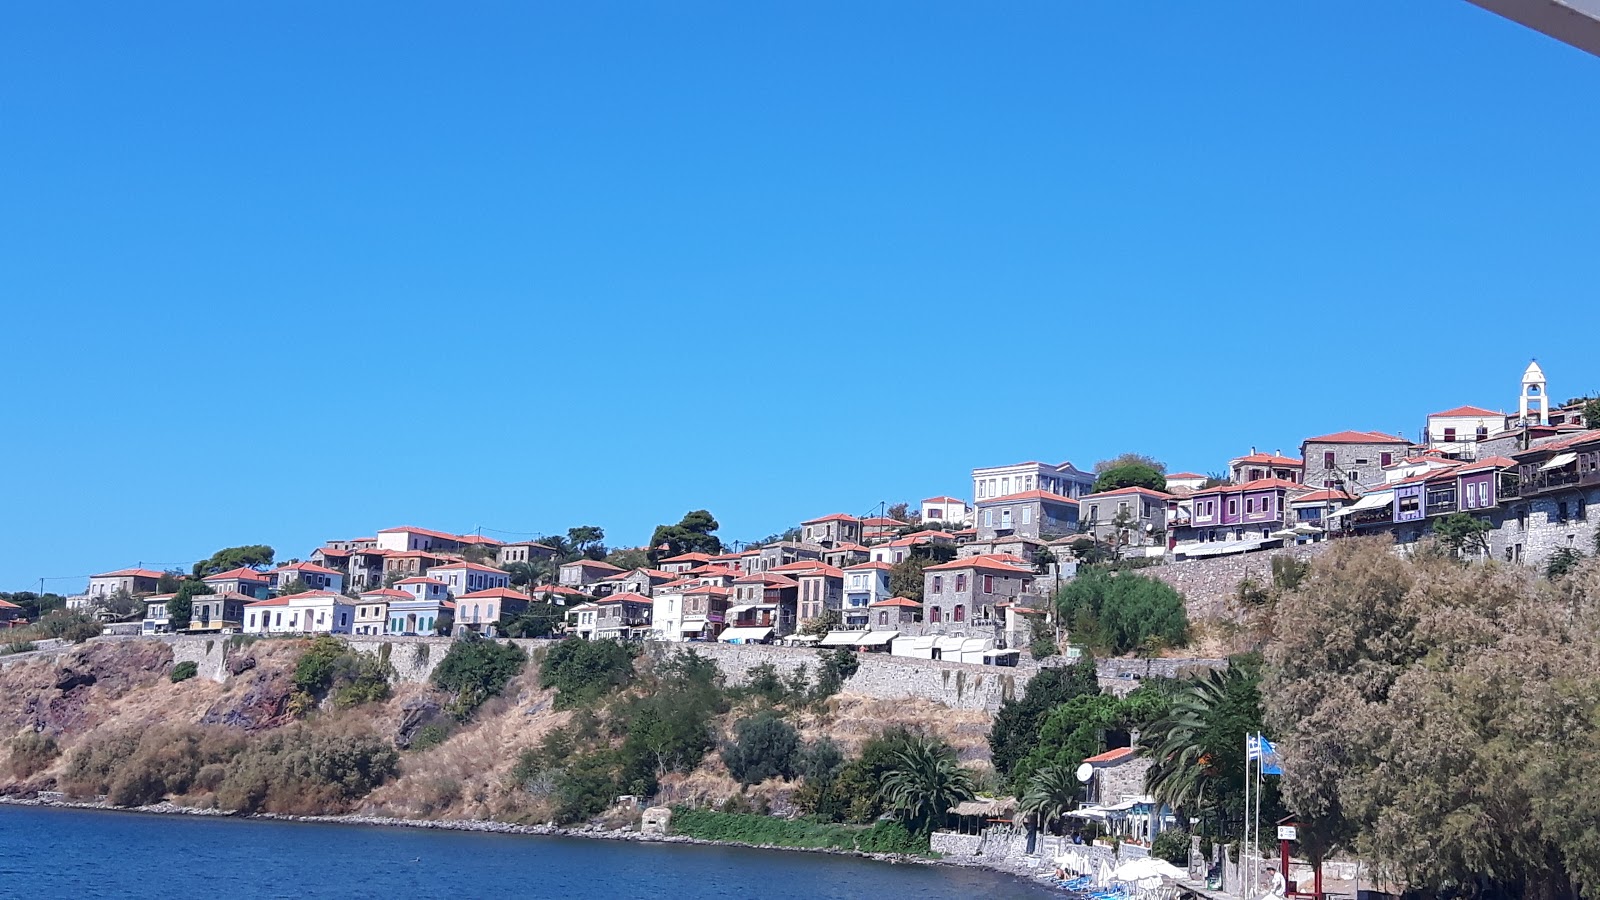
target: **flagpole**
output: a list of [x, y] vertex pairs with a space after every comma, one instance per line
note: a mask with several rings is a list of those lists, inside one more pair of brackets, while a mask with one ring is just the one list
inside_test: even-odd
[[[1257, 732], [1257, 756], [1255, 802], [1255, 847], [1259, 856], [1260, 808], [1262, 789], [1262, 771], [1264, 764], [1265, 750], [1261, 734]], [[1253, 872], [1259, 872], [1259, 861]]]
[[1246, 734], [1246, 759], [1244, 808], [1242, 818], [1243, 834], [1239, 856], [1240, 875], [1239, 880], [1239, 893], [1242, 898], [1249, 898], [1246, 890], [1244, 873], [1248, 868], [1249, 841], [1250, 827], [1250, 777], [1251, 745], [1250, 736]]

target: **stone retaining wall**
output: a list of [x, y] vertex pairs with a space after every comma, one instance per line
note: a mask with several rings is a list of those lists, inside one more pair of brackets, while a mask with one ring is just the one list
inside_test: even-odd
[[1323, 542], [1278, 549], [1168, 563], [1137, 570], [1139, 574], [1149, 575], [1171, 585], [1185, 597], [1188, 616], [1191, 622], [1231, 617], [1230, 606], [1236, 597], [1239, 583], [1248, 577], [1265, 586], [1272, 584], [1271, 559], [1276, 556], [1287, 555], [1300, 560], [1309, 559], [1325, 551], [1330, 544]]

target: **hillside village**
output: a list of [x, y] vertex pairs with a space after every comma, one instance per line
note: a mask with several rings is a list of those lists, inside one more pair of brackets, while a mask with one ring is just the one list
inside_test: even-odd
[[[1063, 463], [1028, 462], [972, 469], [969, 499], [941, 495], [863, 515], [829, 513], [805, 521], [772, 539], [730, 551], [713, 534], [717, 522], [702, 510], [657, 531], [663, 542], [642, 550], [603, 552], [600, 529], [579, 528], [566, 537], [511, 542], [409, 526], [383, 528], [371, 536], [327, 541], [303, 559], [269, 568], [270, 558], [191, 574], [129, 567], [94, 575], [85, 593], [66, 599], [67, 607], [134, 622], [143, 634], [192, 633], [401, 635], [458, 634], [541, 636], [565, 632], [592, 639], [812, 644], [953, 661], [1013, 666], [1039, 626], [1055, 616], [1049, 598], [1085, 562], [1178, 567], [1200, 560], [1381, 533], [1403, 548], [1436, 537], [1464, 557], [1487, 557], [1539, 567], [1569, 563], [1594, 547], [1589, 507], [1600, 487], [1600, 430], [1586, 429], [1585, 400], [1552, 405], [1544, 373], [1535, 361], [1523, 372], [1514, 412], [1467, 405], [1428, 414], [1416, 438], [1351, 428], [1304, 438], [1294, 456], [1251, 448], [1214, 473], [1161, 472], [1155, 461], [1130, 454], [1093, 472]], [[0, 600], [0, 614], [13, 626], [26, 623], [20, 607]], [[181, 591], [189, 609], [175, 621], [172, 606]]]

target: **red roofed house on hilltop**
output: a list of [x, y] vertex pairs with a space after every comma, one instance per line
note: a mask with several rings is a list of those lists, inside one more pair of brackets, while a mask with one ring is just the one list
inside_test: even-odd
[[1505, 429], [1505, 413], [1469, 405], [1465, 405], [1429, 414], [1426, 419], [1425, 430], [1426, 446], [1458, 459], [1473, 459], [1477, 457], [1476, 444]]
[[132, 595], [155, 593], [158, 589], [158, 582], [163, 573], [155, 570], [140, 568], [128, 568], [92, 576], [85, 596], [93, 600], [108, 596], [119, 591], [124, 591]]
[[652, 599], [640, 595], [623, 593], [611, 595], [595, 602], [595, 613], [593, 639], [639, 640], [648, 637], [651, 631]]
[[459, 552], [466, 544], [466, 539], [462, 536], [439, 531], [408, 526], [380, 530], [377, 534], [377, 543], [379, 548], [397, 552], [412, 551]]
[[[1236, 484], [1267, 479], [1275, 479], [1297, 482], [1304, 482], [1304, 463], [1302, 459], [1286, 457], [1277, 451], [1271, 453], [1259, 452], [1253, 446], [1249, 454], [1230, 460], [1229, 468], [1231, 480]], [[1172, 486], [1172, 476], [1168, 476], [1168, 486]]]
[[1095, 478], [1092, 474], [1079, 470], [1068, 461], [1055, 465], [1032, 461], [1008, 465], [972, 469], [973, 485], [973, 497], [975, 502], [1036, 490], [1040, 490], [1060, 496], [1076, 499], [1092, 491]]
[[243, 594], [256, 599], [266, 599], [269, 593], [269, 579], [266, 574], [247, 567], [242, 567], [206, 576], [201, 580], [217, 594], [232, 592]]
[[1167, 489], [1169, 493], [1199, 490], [1209, 478], [1205, 474], [1186, 472], [1179, 472], [1166, 474]]
[[802, 540], [825, 548], [829, 548], [840, 542], [860, 543], [862, 539], [862, 523], [859, 518], [841, 513], [836, 513], [802, 522]]
[[344, 589], [344, 574], [334, 569], [311, 562], [300, 562], [283, 565], [266, 573], [271, 591], [280, 591], [292, 582], [299, 581], [311, 590], [325, 590], [340, 594]]
[[995, 557], [977, 556], [926, 567], [924, 571], [923, 632], [961, 636], [997, 638], [1003, 625], [1003, 618], [996, 613], [995, 605], [1003, 601], [1013, 601], [1029, 591], [1036, 576], [1032, 570]]
[[1167, 511], [1172, 495], [1142, 487], [1125, 487], [1086, 496], [1080, 499], [1079, 514], [1083, 529], [1101, 541], [1115, 541], [1124, 548], [1152, 548], [1165, 546], [1167, 534]]
[[1358, 496], [1386, 483], [1384, 469], [1409, 454], [1410, 442], [1403, 437], [1372, 431], [1342, 431], [1308, 438], [1301, 443], [1301, 453], [1305, 467], [1302, 482], [1316, 488], [1341, 489]]
[[430, 567], [424, 572], [425, 576], [446, 583], [453, 598], [468, 593], [509, 587], [509, 575], [500, 569], [476, 563], [466, 562], [452, 562]]
[[970, 510], [966, 501], [948, 496], [937, 496], [923, 499], [920, 510], [922, 523], [943, 522], [958, 525], [970, 524]]
[[558, 568], [558, 583], [563, 586], [578, 589], [583, 589], [603, 579], [624, 572], [620, 567], [601, 561], [585, 559], [580, 559], [561, 564]]
[[500, 566], [506, 566], [516, 563], [526, 563], [553, 557], [555, 551], [546, 545], [532, 541], [522, 541], [501, 545], [497, 551], [497, 561]]
[[529, 604], [528, 596], [508, 587], [502, 586], [461, 594], [455, 598], [456, 608], [454, 622], [454, 634], [469, 631], [488, 637], [497, 637], [496, 623], [516, 617], [526, 610]]

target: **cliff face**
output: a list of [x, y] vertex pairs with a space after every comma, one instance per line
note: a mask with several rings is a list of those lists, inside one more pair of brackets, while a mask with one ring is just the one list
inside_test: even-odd
[[[169, 797], [182, 805], [302, 813], [356, 813], [410, 818], [491, 819], [524, 823], [545, 821], [550, 811], [519, 788], [512, 773], [522, 753], [571, 721], [574, 713], [555, 709], [554, 692], [538, 688], [538, 662], [532, 662], [464, 725], [444, 714], [452, 699], [428, 684], [397, 678], [387, 699], [342, 707], [329, 700], [309, 706], [295, 692], [293, 670], [310, 642], [302, 640], [225, 641], [204, 649], [211, 673], [172, 684], [173, 650], [165, 641], [107, 639], [30, 659], [17, 659], [0, 669], [0, 794], [25, 795], [44, 790], [66, 790], [80, 799], [134, 797], [141, 803]], [[926, 699], [893, 700], [846, 692], [794, 719], [804, 739], [830, 738], [849, 754], [883, 729], [903, 725], [926, 729], [950, 741], [965, 762], [987, 764], [990, 714], [982, 709], [953, 709]], [[664, 776], [660, 791], [669, 802], [721, 803], [741, 792], [714, 751], [694, 771]], [[334, 790], [349, 768], [372, 767], [371, 742], [380, 742], [390, 761], [359, 790]], [[793, 784], [774, 782], [752, 789], [776, 810], [785, 809]], [[303, 784], [275, 784], [276, 770], [312, 771], [320, 764], [333, 767]], [[713, 724], [722, 738], [748, 709], [736, 708]], [[151, 770], [130, 775], [116, 767], [129, 758]], [[252, 766], [263, 770], [254, 783], [246, 775]], [[274, 801], [292, 795], [308, 799]]]

